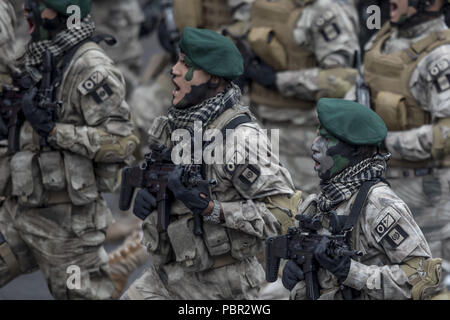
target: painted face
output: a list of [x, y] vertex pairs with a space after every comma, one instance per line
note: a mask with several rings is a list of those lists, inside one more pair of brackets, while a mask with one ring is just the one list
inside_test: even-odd
[[196, 69], [190, 60], [182, 53], [180, 53], [177, 63], [173, 67], [171, 72], [174, 89], [172, 93], [173, 97], [172, 103], [175, 108], [183, 109], [198, 104], [207, 98], [211, 96], [211, 91], [215, 92], [215, 88], [211, 89], [209, 85], [211, 79], [211, 75], [200, 69]]
[[390, 0], [390, 21], [394, 23], [401, 23], [413, 15], [417, 12], [415, 8], [414, 7], [410, 7], [408, 3], [410, 1], [406, 0]]
[[47, 30], [51, 30], [58, 23], [57, 18], [57, 12], [52, 9], [46, 7], [45, 4], [32, 0], [26, 0], [22, 6], [23, 12], [26, 20], [27, 20], [29, 28], [29, 33], [32, 37], [33, 41], [38, 41], [48, 39], [49, 35]]
[[328, 180], [336, 175], [349, 166], [354, 162], [353, 156], [355, 149], [351, 146], [329, 134], [324, 128], [319, 128], [315, 140], [314, 140], [311, 148], [313, 153], [312, 157], [315, 162], [314, 170], [318, 173], [319, 178], [322, 180]]

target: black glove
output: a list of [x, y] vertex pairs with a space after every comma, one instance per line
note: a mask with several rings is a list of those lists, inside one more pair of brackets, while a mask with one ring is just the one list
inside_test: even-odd
[[332, 257], [326, 252], [329, 246], [330, 240], [324, 237], [319, 244], [315, 249], [314, 254], [316, 259], [322, 267], [326, 269], [335, 275], [341, 283], [345, 281], [348, 275], [350, 269], [351, 259], [349, 256], [338, 256]]
[[290, 291], [294, 288], [297, 283], [303, 280], [304, 280], [304, 274], [300, 266], [292, 260], [289, 260], [286, 264], [283, 270], [282, 279], [282, 283], [284, 287]]
[[156, 200], [154, 196], [149, 192], [145, 189], [141, 189], [137, 194], [134, 202], [134, 206], [133, 211], [134, 215], [143, 220], [153, 212], [157, 206]]
[[193, 213], [198, 214], [202, 214], [212, 200], [209, 191], [209, 186], [207, 182], [199, 183], [194, 186], [185, 186], [182, 181], [182, 177], [184, 169], [182, 167], [178, 167], [169, 174], [168, 181], [168, 186], [173, 193], [175, 198], [183, 202]]
[[23, 96], [21, 107], [24, 114], [26, 118], [30, 123], [34, 130], [42, 137], [46, 138], [53, 129], [55, 125], [52, 114], [51, 110], [45, 110], [38, 107], [38, 102], [36, 98], [38, 90], [34, 87]]
[[272, 89], [276, 89], [276, 74], [275, 70], [260, 59], [254, 59], [250, 61], [244, 71], [245, 78], [260, 84], [264, 87]]

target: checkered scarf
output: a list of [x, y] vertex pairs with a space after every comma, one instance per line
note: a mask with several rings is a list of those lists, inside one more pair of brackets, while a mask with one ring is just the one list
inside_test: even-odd
[[364, 160], [352, 167], [347, 168], [341, 173], [329, 180], [321, 181], [320, 186], [322, 191], [318, 198], [318, 208], [323, 212], [328, 212], [335, 208], [343, 201], [350, 199], [354, 193], [358, 191], [363, 183], [367, 181], [373, 180], [382, 176], [386, 169], [386, 162], [390, 156], [388, 155], [375, 154], [377, 155]]
[[44, 53], [47, 48], [53, 53], [54, 57], [62, 56], [65, 52], [69, 51], [72, 47], [84, 40], [91, 37], [95, 30], [95, 25], [89, 14], [80, 22], [80, 28], [73, 28], [65, 30], [57, 34], [53, 40], [45, 40], [37, 42], [30, 42], [27, 47], [24, 58], [24, 62], [27, 67], [39, 66], [42, 62], [42, 58]]
[[202, 121], [202, 128], [204, 128], [214, 120], [227, 109], [233, 106], [241, 100], [241, 92], [238, 86], [232, 83], [224, 90], [213, 97], [208, 99], [197, 105], [184, 109], [178, 109], [173, 106], [169, 108], [168, 115], [169, 123], [172, 130], [183, 128], [189, 130], [192, 134], [194, 130], [194, 121]]

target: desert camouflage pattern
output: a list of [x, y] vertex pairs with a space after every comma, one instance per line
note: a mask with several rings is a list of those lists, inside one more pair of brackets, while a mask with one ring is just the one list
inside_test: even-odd
[[17, 22], [15, 13], [13, 8], [9, 0], [5, 0], [0, 2], [0, 84], [10, 82], [10, 78], [9, 73], [11, 72], [12, 64], [17, 47], [16, 44], [15, 30]]
[[[10, 185], [6, 201], [0, 212], [0, 229], [15, 256], [19, 266], [11, 270], [11, 259], [1, 259], [0, 281], [2, 286], [20, 273], [29, 271], [38, 266], [42, 271], [52, 294], [56, 299], [110, 299], [114, 289], [109, 275], [108, 256], [103, 247], [107, 227], [113, 221], [111, 213], [102, 197], [100, 192], [112, 192], [117, 186], [117, 174], [124, 162], [132, 161], [131, 156], [140, 141], [134, 136], [128, 106], [125, 100], [125, 84], [123, 76], [98, 45], [88, 42], [80, 47], [75, 54], [56, 93], [57, 99], [63, 102], [62, 107], [56, 113], [56, 133], [48, 138], [48, 146], [41, 146], [40, 138], [27, 121], [22, 126], [20, 134], [20, 151], [13, 155], [10, 161], [2, 161], [1, 172], [10, 172]], [[75, 265], [81, 271], [81, 288], [69, 289], [67, 267]]]
[[[410, 259], [416, 257], [428, 258], [432, 255], [422, 232], [414, 220], [410, 211], [405, 203], [384, 183], [379, 183], [372, 187], [352, 234], [352, 250], [361, 250], [364, 256], [351, 261], [349, 274], [343, 284], [350, 287], [362, 291], [358, 299], [397, 300], [410, 299], [412, 287], [405, 272], [401, 269], [401, 265]], [[342, 299], [337, 278], [325, 269], [319, 269], [318, 276], [321, 288], [321, 295], [319, 299]], [[312, 214], [315, 210], [316, 195], [311, 195], [300, 205], [300, 213]], [[291, 292], [291, 299], [305, 300], [305, 282], [301, 280]], [[356, 197], [356, 193], [351, 199], [340, 204], [336, 209], [337, 215], [348, 215]], [[320, 213], [322, 217], [322, 224], [326, 226], [327, 214]], [[320, 229], [319, 234], [329, 234], [327, 228]]]
[[[358, 46], [358, 19], [356, 11], [351, 1], [341, 1], [317, 0], [306, 6], [299, 19], [293, 32], [295, 40], [299, 47], [304, 47], [313, 52], [319, 65], [318, 67], [301, 70], [288, 70], [276, 73], [276, 83], [278, 90], [283, 96], [296, 98], [313, 102], [320, 96], [324, 95], [319, 86], [319, 74], [322, 70], [339, 67], [352, 67], [354, 53]], [[265, 128], [280, 128], [280, 157], [281, 161], [291, 173], [296, 187], [307, 193], [315, 192], [319, 183], [317, 176], [314, 172], [314, 162], [311, 158], [311, 152], [310, 148], [315, 137], [318, 124], [315, 109], [288, 109], [261, 105], [257, 105], [256, 113]], [[338, 26], [340, 33], [331, 40], [327, 41], [316, 23], [326, 16], [327, 20], [331, 16], [331, 22]]]
[[[156, 229], [156, 212], [150, 215], [143, 221], [143, 243], [149, 252], [152, 265], [123, 295], [121, 299], [257, 299], [259, 289], [264, 281], [264, 271], [257, 258], [263, 248], [263, 241], [266, 237], [281, 233], [280, 224], [264, 203], [265, 198], [272, 195], [290, 195], [294, 193], [294, 187], [288, 171], [276, 162], [269, 164], [260, 163], [250, 164], [246, 161], [239, 166], [240, 160], [249, 158], [237, 151], [228, 164], [215, 164], [206, 165], [206, 179], [217, 179], [217, 185], [211, 188], [212, 198], [220, 201], [226, 223], [218, 224], [203, 222], [204, 233], [203, 240], [192, 233], [192, 214], [178, 199], [172, 203], [171, 214], [177, 217], [176, 221], [170, 223], [167, 233], [159, 233]], [[257, 123], [242, 123], [227, 140], [213, 145], [225, 151], [232, 145], [234, 137], [250, 137], [250, 152], [254, 151], [257, 140], [253, 140], [261, 129]], [[158, 117], [149, 132], [151, 141], [171, 146], [170, 133], [166, 117]], [[249, 112], [247, 108], [237, 105], [220, 116], [208, 127], [220, 129], [233, 118], [240, 114]], [[217, 266], [217, 260], [224, 258], [229, 261], [221, 266]], [[174, 251], [176, 259], [172, 256]]]
[[145, 20], [138, 0], [93, 0], [91, 14], [96, 26], [97, 33], [104, 33], [112, 35], [116, 38], [117, 44], [113, 46], [102, 45], [108, 56], [112, 58], [124, 76], [127, 84], [127, 94], [130, 94], [139, 84], [139, 77], [141, 65], [141, 58], [143, 51], [142, 45], [139, 40], [139, 34], [141, 23]]
[[[430, 246], [433, 256], [443, 258], [443, 269], [450, 272], [450, 195], [449, 191], [450, 169], [434, 167], [432, 173], [421, 176], [417, 176], [412, 169], [391, 167], [386, 174], [393, 189], [407, 204], [426, 237]], [[409, 84], [410, 91], [422, 109], [431, 114], [432, 123], [442, 118], [450, 117], [450, 91], [446, 89], [442, 91], [438, 90], [431, 72], [434, 67], [444, 65], [450, 60], [450, 45], [442, 45], [433, 50], [421, 60], [412, 74]], [[394, 159], [414, 161], [432, 160], [433, 124], [424, 124], [416, 128], [403, 131], [389, 132], [385, 142], [387, 148]], [[435, 31], [448, 30], [444, 18], [440, 17], [405, 30], [396, 30], [385, 43], [383, 54], [387, 54], [406, 49], [414, 43]], [[442, 72], [443, 79], [448, 79], [450, 72], [450, 68]], [[369, 42], [365, 50], [370, 50], [373, 42]], [[445, 88], [445, 81], [441, 84]]]

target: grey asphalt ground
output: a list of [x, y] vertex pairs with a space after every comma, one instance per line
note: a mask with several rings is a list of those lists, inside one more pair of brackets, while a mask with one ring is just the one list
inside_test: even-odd
[[[54, 300], [49, 291], [44, 278], [41, 272], [38, 270], [32, 273], [20, 276], [15, 279], [2, 288], [0, 288], [0, 300]], [[143, 60], [144, 66], [152, 54], [163, 51], [160, 47], [156, 36], [154, 35], [142, 40], [144, 48]], [[130, 276], [127, 287], [137, 278], [150, 263], [149, 261], [146, 265], [137, 270]], [[105, 246], [106, 252], [111, 252], [122, 243], [120, 241], [115, 243], [109, 243]], [[110, 208], [117, 207], [117, 204], [109, 203]], [[109, 196], [106, 200], [110, 203]]]

